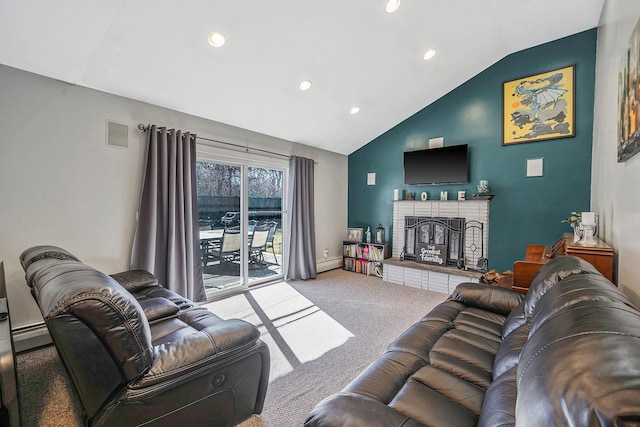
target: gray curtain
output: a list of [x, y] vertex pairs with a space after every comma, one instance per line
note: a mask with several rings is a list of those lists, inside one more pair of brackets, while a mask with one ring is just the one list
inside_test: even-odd
[[196, 177], [196, 135], [153, 125], [146, 129], [147, 152], [141, 202], [132, 251], [131, 268], [147, 270], [157, 276], [161, 284], [185, 297], [195, 301], [202, 301], [206, 299], [202, 274], [202, 266], [200, 256]]
[[293, 156], [290, 160], [287, 211], [289, 237], [287, 270], [285, 275], [286, 279], [293, 280], [301, 279], [305, 280], [316, 277], [315, 223], [314, 218], [314, 160]]

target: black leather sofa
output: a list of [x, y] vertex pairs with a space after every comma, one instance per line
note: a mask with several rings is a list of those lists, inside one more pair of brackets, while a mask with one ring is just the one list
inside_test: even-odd
[[84, 264], [66, 250], [52, 246], [38, 246], [25, 250], [20, 257], [31, 292], [39, 306], [53, 341], [74, 385], [83, 407], [86, 426], [122, 426], [142, 425], [165, 426], [191, 425], [232, 426], [262, 410], [268, 381], [270, 360], [268, 348], [259, 338], [259, 331], [252, 324], [236, 319], [224, 320], [175, 293], [160, 286], [154, 276], [144, 270], [128, 271], [110, 276]]
[[559, 257], [542, 267], [533, 281], [526, 296], [511, 290], [488, 285], [462, 283], [444, 303], [440, 304], [391, 343], [387, 350], [341, 392], [320, 402], [306, 420], [305, 426], [430, 426], [640, 426], [640, 314], [623, 294], [591, 265], [578, 257]]

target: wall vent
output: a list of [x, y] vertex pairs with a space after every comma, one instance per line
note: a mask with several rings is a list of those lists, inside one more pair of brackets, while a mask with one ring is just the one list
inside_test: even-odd
[[128, 148], [128, 133], [129, 135], [128, 125], [114, 122], [107, 120], [106, 133], [107, 145], [120, 147], [123, 148]]

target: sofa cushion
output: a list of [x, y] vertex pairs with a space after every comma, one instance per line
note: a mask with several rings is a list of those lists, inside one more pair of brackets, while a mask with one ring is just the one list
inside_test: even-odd
[[[431, 367], [425, 367], [410, 378], [400, 391], [389, 404], [390, 407], [427, 426], [436, 425], [448, 425], [460, 427], [476, 425], [479, 416], [480, 406], [484, 395], [484, 391], [460, 379]], [[420, 379], [428, 382], [424, 384]], [[472, 409], [465, 408], [472, 405]], [[448, 391], [449, 395], [442, 393]]]
[[524, 313], [524, 299], [510, 312], [505, 321], [502, 327], [501, 335], [504, 340], [512, 331], [513, 331], [521, 326], [527, 321], [526, 317]]
[[[28, 263], [28, 266], [25, 271], [25, 277], [27, 284], [31, 289], [31, 291], [35, 296], [39, 291], [39, 287], [35, 287], [34, 285], [36, 281], [47, 281], [61, 274], [65, 274], [69, 271], [77, 268], [82, 269], [82, 264], [74, 260], [59, 260], [52, 258], [43, 258], [35, 262]], [[55, 267], [58, 266], [66, 266], [68, 269], [60, 268], [48, 268], [51, 267]]]
[[140, 304], [148, 321], [151, 322], [176, 315], [179, 311], [179, 307], [168, 299], [160, 297], [156, 297], [154, 298], [147, 298], [139, 301]]
[[572, 307], [597, 301], [623, 306], [631, 304], [625, 295], [602, 275], [574, 275], [564, 279], [561, 285], [549, 290], [544, 298], [539, 301], [531, 315], [531, 330], [530, 334], [543, 324], [548, 320]]
[[305, 426], [311, 426], [372, 427], [387, 427], [391, 426], [414, 427], [425, 427], [425, 425], [392, 408], [381, 402], [363, 395], [345, 392], [341, 392], [331, 396], [320, 402], [305, 422]]
[[530, 318], [538, 301], [549, 289], [553, 287], [560, 281], [569, 276], [579, 274], [593, 274], [600, 275], [597, 269], [592, 265], [581, 258], [570, 256], [560, 256], [551, 260], [542, 266], [534, 278], [525, 297], [524, 308], [524, 313], [527, 318]]
[[517, 379], [518, 389], [517, 409], [518, 425], [526, 426], [553, 425], [636, 425], [640, 417], [640, 315], [618, 292], [609, 292], [608, 287], [614, 288], [600, 276], [588, 274], [581, 275], [563, 280], [561, 285], [548, 290], [534, 313], [535, 318], [530, 335], [521, 353]]
[[132, 270], [110, 275], [126, 289], [130, 292], [133, 292], [153, 286], [159, 286], [157, 277], [145, 270]]
[[515, 426], [516, 417], [517, 375], [517, 367], [513, 367], [503, 373], [494, 380], [485, 395], [480, 416], [478, 422], [478, 427], [508, 427]]
[[247, 349], [255, 345], [260, 335], [259, 331], [251, 324], [239, 319], [230, 319], [220, 322], [214, 326], [197, 329], [189, 325], [179, 329], [179, 334], [174, 334], [171, 339], [165, 339], [160, 343], [154, 341], [153, 352], [153, 363], [148, 372], [136, 382], [129, 385], [130, 390], [143, 389], [162, 381], [166, 381], [173, 377], [178, 378], [182, 376], [186, 367], [194, 369], [199, 365], [207, 366], [213, 356], [224, 357]]
[[475, 307], [488, 311], [504, 315], [508, 315], [516, 305], [520, 303], [524, 297], [521, 293], [515, 292], [509, 289], [491, 285], [479, 283], [471, 283], [465, 282], [459, 284], [455, 289], [450, 298], [460, 302], [468, 306]]
[[397, 351], [387, 351], [380, 357], [373, 362], [359, 375], [348, 385], [344, 388], [345, 392], [358, 394], [385, 403], [389, 403], [402, 387], [410, 376], [420, 368], [426, 365], [425, 360], [410, 353]]
[[196, 306], [192, 301], [182, 296], [177, 293], [159, 285], [155, 286], [150, 286], [131, 291], [132, 294], [137, 300], [141, 302], [148, 298], [163, 298], [169, 300], [181, 310], [186, 310]]
[[514, 330], [503, 340], [495, 356], [493, 367], [493, 378], [494, 380], [509, 370], [518, 366], [520, 354], [528, 337], [530, 329], [530, 323], [527, 322]]
[[42, 245], [40, 246], [32, 247], [22, 252], [19, 258], [22, 266], [26, 270], [33, 262], [47, 258], [52, 258], [62, 260], [80, 261], [79, 259], [69, 252], [59, 247], [48, 245]]

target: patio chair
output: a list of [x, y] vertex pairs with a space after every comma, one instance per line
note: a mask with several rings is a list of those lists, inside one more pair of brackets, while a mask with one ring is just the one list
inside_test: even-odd
[[239, 227], [230, 227], [224, 229], [223, 235], [220, 243], [220, 247], [219, 251], [217, 255], [220, 260], [220, 262], [227, 261], [227, 262], [232, 261], [239, 257], [240, 251], [241, 240], [240, 229]]
[[277, 226], [277, 222], [275, 221], [271, 221], [268, 223], [266, 223], [270, 226], [265, 249], [266, 252], [269, 248], [271, 248], [276, 264], [278, 264], [279, 265], [277, 257], [275, 252], [274, 241], [274, 237]]
[[251, 240], [249, 248], [249, 261], [257, 263], [264, 264], [263, 250], [266, 250], [267, 239], [270, 231], [270, 226], [266, 224], [255, 226]]
[[220, 245], [216, 245], [206, 238], [205, 240], [200, 240], [201, 257], [202, 261], [202, 266], [205, 267], [209, 264], [209, 262], [213, 261], [217, 254]]

